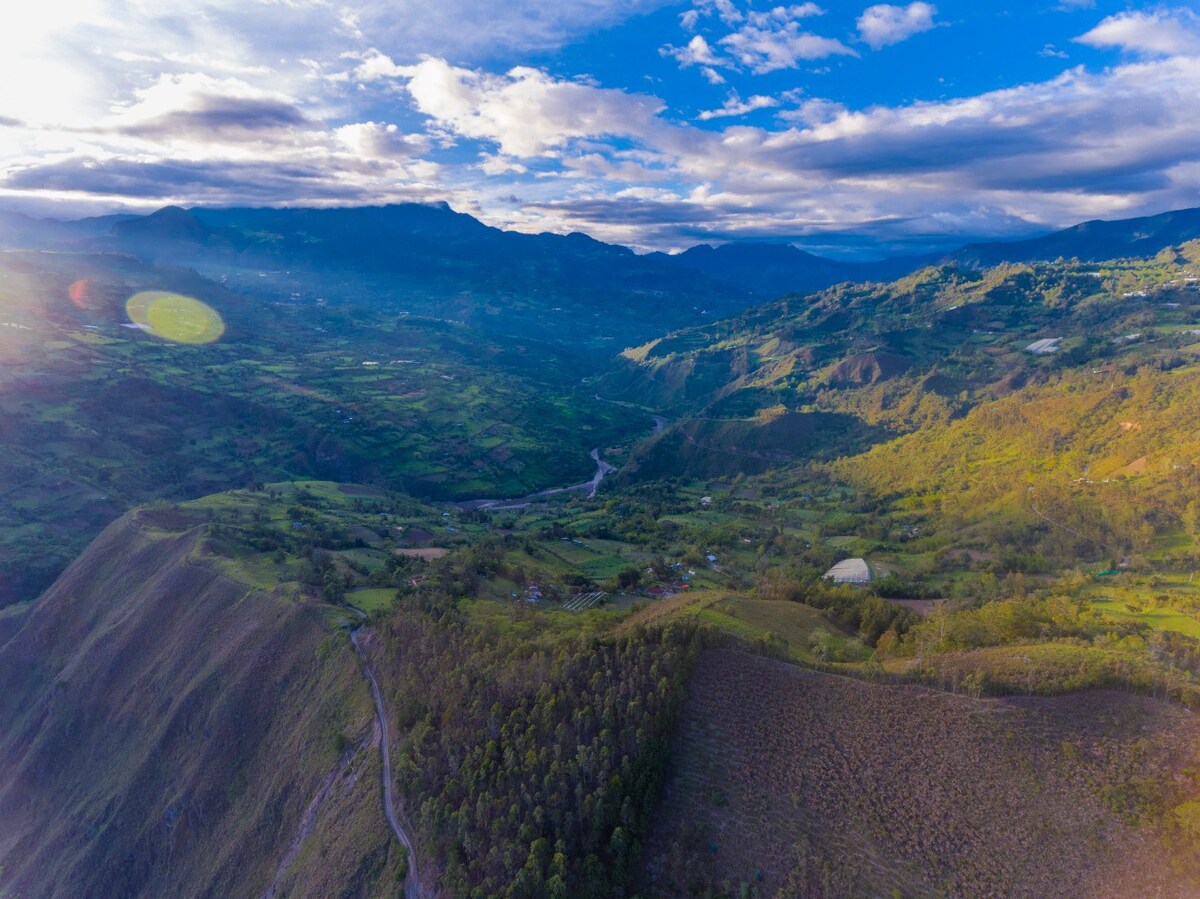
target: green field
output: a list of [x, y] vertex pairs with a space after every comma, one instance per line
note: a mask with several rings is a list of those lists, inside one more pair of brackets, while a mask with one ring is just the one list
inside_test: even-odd
[[346, 601], [355, 607], [367, 613], [378, 611], [386, 611], [390, 609], [396, 597], [397, 592], [395, 588], [360, 588], [347, 592]]
[[1146, 611], [1137, 611], [1121, 600], [1093, 600], [1092, 607], [1099, 611], [1117, 618], [1135, 621], [1146, 624], [1155, 629], [1169, 631], [1200, 639], [1200, 618], [1168, 608], [1158, 608]]

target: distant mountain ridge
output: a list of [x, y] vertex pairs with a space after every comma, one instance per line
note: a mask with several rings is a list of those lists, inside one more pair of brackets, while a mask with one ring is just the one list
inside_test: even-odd
[[694, 246], [679, 254], [636, 254], [627, 247], [601, 242], [583, 234], [530, 234], [491, 227], [445, 204], [408, 204], [365, 207], [298, 208], [164, 208], [145, 216], [117, 215], [62, 222], [0, 211], [0, 244], [23, 248], [46, 248], [129, 253], [151, 263], [213, 266], [282, 264], [300, 268], [341, 268], [423, 283], [453, 278], [474, 289], [497, 293], [603, 294], [604, 304], [679, 307], [679, 314], [667, 314], [668, 324], [682, 324], [702, 310], [721, 315], [782, 295], [811, 293], [841, 283], [887, 282], [935, 264], [976, 270], [1001, 264], [1076, 258], [1087, 261], [1152, 256], [1161, 250], [1200, 237], [1200, 208], [1181, 209], [1151, 216], [1109, 221], [1095, 220], [1031, 239], [968, 244], [947, 254], [890, 258], [871, 262], [849, 262], [815, 255], [787, 243], [734, 243]]
[[941, 262], [971, 268], [988, 267], [1005, 262], [1051, 261], [1061, 258], [1094, 261], [1122, 258], [1149, 258], [1168, 247], [1175, 246], [1200, 237], [1200, 208], [1189, 208], [1143, 217], [1120, 220], [1092, 220], [1040, 237], [1019, 241], [970, 244], [944, 257]]
[[933, 257], [904, 257], [873, 262], [849, 262], [818, 256], [788, 244], [746, 243], [732, 243], [715, 247], [705, 244], [695, 246], [677, 255], [658, 254], [673, 264], [702, 272], [712, 278], [747, 289], [762, 299], [770, 299], [785, 293], [807, 293], [845, 282], [889, 281], [932, 263]]

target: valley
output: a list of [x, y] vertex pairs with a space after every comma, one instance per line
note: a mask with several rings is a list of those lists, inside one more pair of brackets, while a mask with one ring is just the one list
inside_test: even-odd
[[[0, 820], [0, 897], [173, 895], [507, 897], [1193, 896], [1200, 887], [1200, 594], [1198, 550], [1200, 248], [1181, 214], [1160, 225], [1177, 242], [1121, 258], [1040, 259], [1024, 244], [1007, 260], [968, 256], [774, 298], [736, 289], [705, 270], [579, 240], [495, 233], [442, 208], [363, 211], [171, 210], [49, 236], [0, 254], [0, 497]], [[840, 583], [826, 575], [851, 559], [863, 583]], [[593, 273], [580, 293], [548, 271]]]

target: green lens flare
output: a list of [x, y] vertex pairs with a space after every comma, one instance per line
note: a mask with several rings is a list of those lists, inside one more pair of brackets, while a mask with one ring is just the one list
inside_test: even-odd
[[162, 291], [146, 291], [136, 294], [127, 301], [126, 310], [131, 321], [160, 338], [174, 342], [188, 344], [207, 344], [218, 340], [225, 332], [225, 325], [219, 313], [197, 299], [174, 293]]

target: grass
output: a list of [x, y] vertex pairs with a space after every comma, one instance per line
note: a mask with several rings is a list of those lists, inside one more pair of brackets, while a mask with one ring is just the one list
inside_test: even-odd
[[833, 659], [840, 661], [860, 661], [870, 654], [870, 650], [856, 637], [842, 631], [817, 609], [800, 603], [765, 600], [737, 595], [714, 605], [713, 612], [735, 620], [755, 636], [769, 638], [773, 635], [784, 640], [794, 656], [805, 662], [816, 660], [812, 647], [814, 640], [826, 640]]
[[395, 588], [363, 588], [350, 591], [346, 595], [347, 602], [364, 612], [369, 613], [377, 611], [385, 611], [391, 608], [397, 592]]
[[1114, 599], [1094, 600], [1091, 607], [1115, 618], [1138, 621], [1158, 630], [1169, 631], [1200, 639], [1200, 620], [1193, 616], [1170, 608], [1158, 608], [1140, 612], [1135, 610], [1125, 603]]

